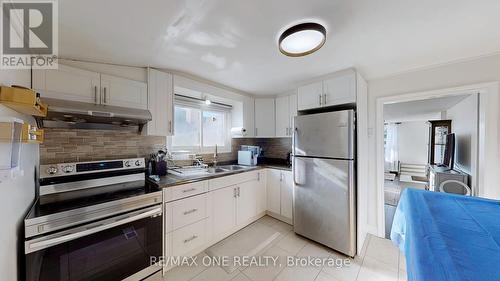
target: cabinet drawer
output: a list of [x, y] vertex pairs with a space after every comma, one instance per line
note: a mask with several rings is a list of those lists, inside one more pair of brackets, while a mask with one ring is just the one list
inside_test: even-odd
[[208, 191], [208, 183], [209, 182], [205, 181], [198, 182], [187, 184], [170, 187], [164, 190], [164, 201], [167, 202], [184, 198], [203, 193]]
[[166, 219], [167, 221], [166, 226], [166, 231], [170, 232], [188, 225], [207, 217], [206, 207], [207, 205], [207, 194], [203, 194], [184, 199], [171, 202], [166, 204]]
[[248, 172], [232, 175], [222, 177], [213, 179], [209, 181], [209, 189], [210, 191], [229, 186], [234, 185], [236, 185], [245, 182], [254, 180], [258, 180], [258, 171], [251, 171], [249, 172]]
[[167, 248], [167, 253], [172, 256], [182, 256], [189, 253], [194, 250], [203, 246], [207, 242], [206, 229], [206, 220], [203, 220], [185, 227], [179, 229], [167, 234], [167, 240], [171, 246], [170, 250]]

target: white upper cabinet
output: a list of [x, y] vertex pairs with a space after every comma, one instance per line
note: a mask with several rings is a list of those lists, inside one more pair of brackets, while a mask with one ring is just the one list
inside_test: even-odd
[[289, 96], [290, 107], [289, 105], [290, 113], [290, 117], [293, 124], [293, 118], [298, 115], [297, 114], [298, 109], [297, 106], [297, 94], [294, 94], [292, 95]]
[[353, 70], [348, 70], [336, 74], [330, 78], [322, 81], [306, 85], [298, 88], [298, 110], [305, 110], [329, 106], [338, 105], [356, 102], [356, 72]]
[[44, 97], [83, 102], [142, 109], [147, 109], [147, 84], [143, 82], [118, 77], [85, 70], [59, 64], [58, 69], [50, 70], [33, 70], [33, 87], [36, 91], [41, 93], [42, 98]]
[[298, 110], [304, 110], [316, 108], [320, 107], [323, 93], [323, 82], [317, 82], [315, 83], [309, 84], [298, 88]]
[[343, 104], [352, 103], [356, 103], [356, 82], [355, 73], [349, 73], [349, 74], [336, 77], [323, 81], [324, 94], [322, 104], [323, 102], [322, 106], [327, 106]]
[[297, 114], [297, 94], [291, 94], [293, 95], [277, 97], [276, 100], [276, 109], [275, 107], [276, 115], [276, 137], [291, 137], [293, 134], [293, 119]]
[[143, 109], [147, 109], [148, 106], [147, 101], [147, 84], [143, 82], [122, 78], [104, 74], [101, 74], [101, 104], [110, 105], [123, 107]]
[[173, 135], [173, 78], [171, 74], [153, 69], [148, 69], [148, 108], [152, 115], [152, 121], [148, 122], [147, 129], [148, 135], [165, 136], [169, 136]]
[[275, 99], [271, 98], [263, 98], [261, 99], [255, 99], [255, 137], [275, 137]]
[[98, 73], [71, 67], [59, 64], [58, 69], [42, 70], [33, 70], [33, 89], [40, 93], [42, 97], [62, 99], [90, 103], [100, 103], [100, 74]]
[[277, 97], [276, 100], [276, 137], [285, 137], [289, 136], [290, 124], [290, 118], [289, 97], [287, 96], [283, 96], [281, 97]]

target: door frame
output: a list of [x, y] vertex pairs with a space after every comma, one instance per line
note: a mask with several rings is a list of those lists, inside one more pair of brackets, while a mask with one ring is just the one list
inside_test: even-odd
[[499, 127], [497, 123], [499, 110], [499, 96], [500, 82], [491, 82], [489, 83], [475, 84], [451, 88], [419, 92], [416, 92], [377, 98], [376, 103], [376, 162], [377, 226], [377, 235], [380, 237], [385, 237], [384, 183], [384, 104], [396, 103], [468, 94], [478, 94], [479, 98], [478, 115], [478, 127], [476, 161], [475, 173], [476, 175], [475, 184], [477, 188], [476, 195], [484, 197], [493, 197], [500, 198], [500, 192], [495, 193], [485, 189], [485, 184], [495, 183], [498, 164], [493, 161], [498, 155], [498, 147]]

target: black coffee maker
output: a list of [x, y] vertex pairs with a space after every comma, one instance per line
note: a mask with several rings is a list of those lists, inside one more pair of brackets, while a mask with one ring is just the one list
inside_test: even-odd
[[149, 175], [152, 175], [163, 176], [167, 175], [168, 164], [167, 163], [167, 151], [165, 150], [160, 150], [156, 153], [150, 154], [150, 158], [148, 166], [148, 171]]

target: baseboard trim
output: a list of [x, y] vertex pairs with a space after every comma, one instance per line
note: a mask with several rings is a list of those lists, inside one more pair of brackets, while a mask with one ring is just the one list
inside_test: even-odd
[[266, 214], [272, 217], [288, 224], [293, 225], [293, 220], [290, 218], [285, 217], [279, 214], [277, 214], [273, 212], [268, 210], [267, 212], [266, 210]]

